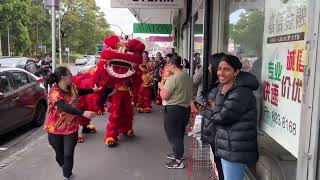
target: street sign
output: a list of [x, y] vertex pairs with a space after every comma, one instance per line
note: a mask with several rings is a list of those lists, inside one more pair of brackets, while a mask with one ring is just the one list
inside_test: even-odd
[[69, 53], [70, 52], [70, 48], [65, 48], [65, 51]]
[[45, 0], [44, 3], [47, 8], [52, 8], [50, 7], [55, 6], [56, 9], [59, 9], [60, 0]]
[[100, 44], [98, 44], [96, 48], [96, 51], [99, 53], [103, 50], [104, 46]]
[[172, 25], [170, 24], [150, 24], [138, 23], [134, 23], [133, 26], [133, 32], [135, 33], [139, 33], [156, 34], [172, 34]]
[[184, 0], [142, 0], [111, 0], [111, 8], [140, 8], [159, 9], [175, 9], [184, 8]]

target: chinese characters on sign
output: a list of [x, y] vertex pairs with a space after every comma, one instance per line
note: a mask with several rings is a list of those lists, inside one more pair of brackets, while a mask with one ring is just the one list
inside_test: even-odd
[[296, 30], [300, 28], [306, 24], [306, 17], [307, 15], [306, 10], [306, 6], [297, 6], [295, 7], [287, 7], [279, 10], [277, 9], [270, 9], [269, 12], [270, 13], [267, 21], [268, 33], [269, 35], [276, 34], [280, 34], [285, 33], [289, 31]]
[[279, 62], [276, 63], [270, 62], [268, 64], [269, 75], [269, 79], [279, 81], [281, 81], [282, 68], [282, 64]]
[[284, 76], [282, 80], [281, 96], [286, 99], [291, 100], [294, 102], [302, 103], [301, 102], [301, 98], [302, 86], [303, 84], [301, 79], [297, 78], [293, 78], [293, 79], [287, 76]]
[[307, 9], [307, 0], [295, 1], [289, 1], [284, 4], [280, 1], [266, 0], [265, 7], [264, 41], [263, 48], [262, 74], [263, 108], [263, 119], [260, 127], [277, 142], [290, 152], [297, 157], [298, 151], [302, 96], [303, 88], [304, 66], [306, 50], [306, 44], [305, 40], [307, 27], [306, 23]]
[[[281, 96], [284, 98], [289, 99], [295, 102], [301, 103], [301, 99], [302, 79], [296, 78], [292, 78], [289, 76], [283, 76], [283, 65], [279, 62], [268, 62], [268, 77], [269, 81], [264, 81], [263, 86], [264, 101], [268, 102], [275, 106], [278, 106], [279, 86], [276, 81], [281, 82]], [[286, 70], [290, 72], [290, 71], [303, 73], [304, 67], [302, 64], [302, 57], [303, 49], [298, 49], [296, 50], [288, 50], [286, 65]], [[272, 80], [275, 82], [270, 83], [270, 80]]]
[[304, 66], [302, 64], [302, 59], [303, 49], [299, 49], [297, 50], [288, 50], [287, 63], [287, 70], [289, 71], [293, 71], [304, 72]]

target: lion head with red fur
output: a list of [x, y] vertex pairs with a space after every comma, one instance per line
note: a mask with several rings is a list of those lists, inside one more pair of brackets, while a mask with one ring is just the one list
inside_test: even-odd
[[101, 59], [98, 65], [98, 69], [103, 69], [107, 72], [108, 76], [121, 80], [125, 80], [134, 75], [138, 68], [138, 67], [142, 62], [142, 54], [145, 48], [145, 46], [142, 42], [137, 39], [126, 40], [122, 39], [115, 35], [109, 37], [104, 40], [105, 45], [104, 50], [100, 53]]

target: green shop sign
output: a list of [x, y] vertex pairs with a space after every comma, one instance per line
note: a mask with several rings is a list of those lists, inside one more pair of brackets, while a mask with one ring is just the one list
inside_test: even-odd
[[194, 34], [203, 34], [203, 24], [195, 24], [194, 29]]
[[134, 23], [133, 26], [133, 32], [136, 33], [156, 34], [172, 34], [172, 25], [170, 24], [148, 24]]

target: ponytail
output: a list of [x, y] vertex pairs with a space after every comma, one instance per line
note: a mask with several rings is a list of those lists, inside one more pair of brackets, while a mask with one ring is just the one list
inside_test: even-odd
[[50, 71], [48, 74], [46, 79], [47, 83], [47, 84], [52, 85], [56, 83], [56, 79], [57, 79], [55, 74]]
[[67, 75], [68, 73], [68, 68], [63, 66], [59, 66], [61, 67], [56, 68], [54, 72], [54, 73], [51, 72], [51, 70], [47, 76], [46, 80], [49, 85], [54, 85], [52, 84], [59, 83], [61, 81], [62, 77]]

